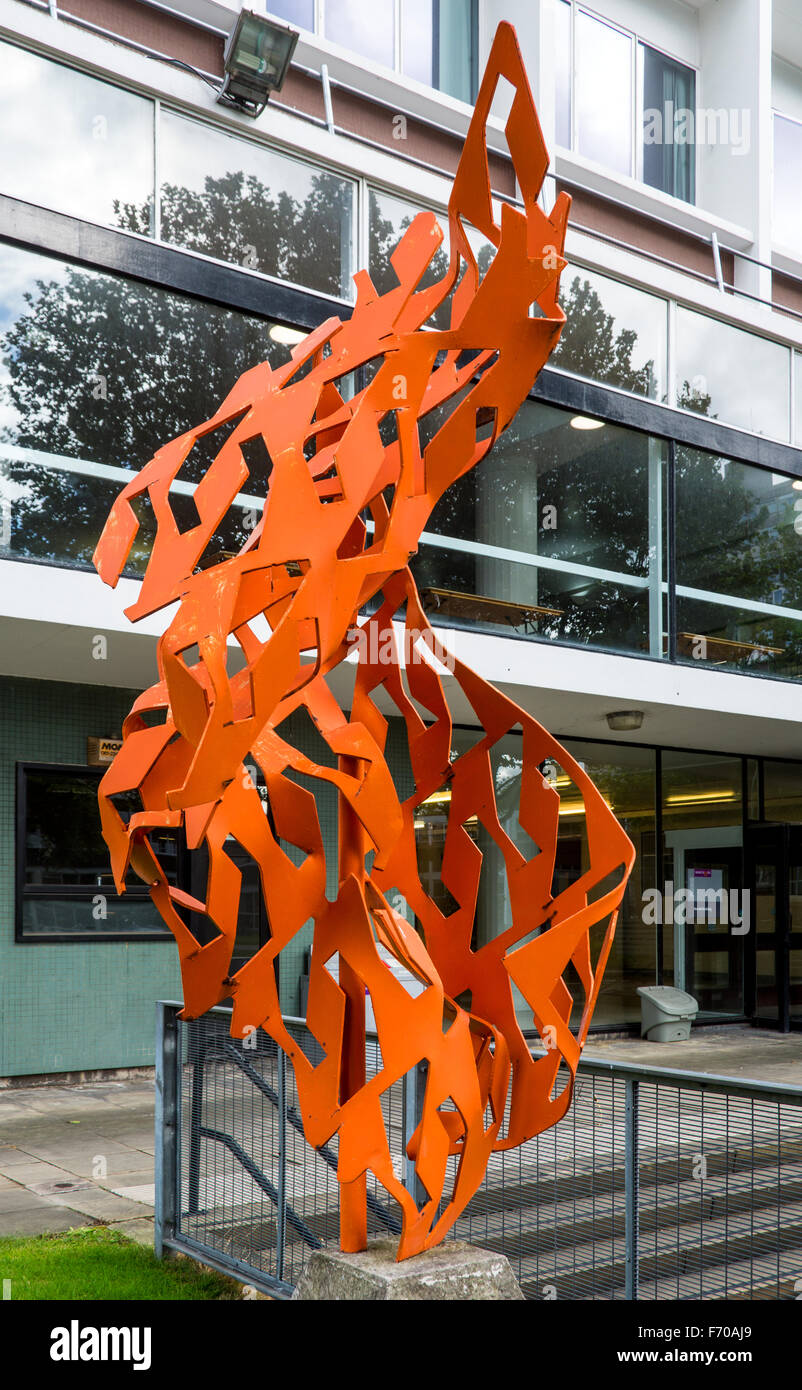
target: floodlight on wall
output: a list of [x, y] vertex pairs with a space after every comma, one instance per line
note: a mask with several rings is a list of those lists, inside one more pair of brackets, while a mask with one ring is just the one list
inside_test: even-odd
[[232, 31], [227, 40], [224, 52], [225, 79], [217, 99], [220, 104], [234, 107], [252, 116], [261, 114], [272, 92], [282, 87], [298, 40], [298, 33], [292, 29], [248, 10], [242, 10]]

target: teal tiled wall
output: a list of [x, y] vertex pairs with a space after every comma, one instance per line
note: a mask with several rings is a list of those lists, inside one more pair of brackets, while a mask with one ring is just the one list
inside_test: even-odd
[[0, 1076], [148, 1065], [154, 1062], [155, 999], [182, 998], [177, 953], [171, 937], [162, 942], [81, 942], [47, 945], [14, 943], [15, 765], [16, 761], [86, 763], [86, 736], [118, 733], [137, 691], [33, 680], [0, 678], [0, 981], [2, 1004], [0, 1011]]
[[[0, 677], [0, 981], [3, 1001], [0, 1016], [0, 1076], [151, 1065], [154, 1059], [155, 1001], [160, 998], [182, 999], [177, 952], [171, 936], [163, 942], [81, 942], [45, 945], [14, 942], [15, 765], [17, 761], [85, 764], [87, 735], [117, 735], [137, 692], [103, 687]], [[286, 1014], [299, 1012], [299, 980], [312, 936], [311, 923], [281, 952], [281, 1004]], [[336, 893], [336, 793], [324, 783], [316, 797], [327, 856], [329, 897]], [[389, 721], [387, 754], [402, 800], [412, 791], [402, 720]], [[312, 759], [321, 756], [319, 738], [298, 716], [292, 716], [282, 733]]]

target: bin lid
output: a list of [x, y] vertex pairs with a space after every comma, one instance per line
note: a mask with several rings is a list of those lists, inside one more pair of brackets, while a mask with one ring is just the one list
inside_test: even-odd
[[651, 986], [637, 988], [637, 994], [649, 999], [664, 1012], [672, 1016], [686, 1016], [690, 1014], [695, 1014], [698, 1010], [698, 1003], [695, 998], [686, 992], [670, 986]]

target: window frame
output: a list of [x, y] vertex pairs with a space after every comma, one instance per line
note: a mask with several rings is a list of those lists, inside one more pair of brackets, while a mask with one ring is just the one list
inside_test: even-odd
[[[145, 240], [158, 246], [173, 249], [204, 260], [211, 264], [235, 268], [275, 286], [281, 286], [337, 304], [353, 306], [355, 299], [353, 280], [359, 262], [359, 213], [361, 176], [342, 165], [315, 160], [310, 154], [297, 151], [273, 139], [257, 138], [217, 118], [214, 113], [189, 110], [170, 98], [159, 98], [155, 100], [154, 135], [156, 151], [154, 174], [152, 232]], [[197, 127], [200, 132], [209, 131], [283, 161], [298, 165], [312, 173], [329, 174], [352, 186], [351, 211], [350, 270], [347, 277], [350, 287], [348, 295], [337, 295], [231, 261], [185, 247], [164, 237], [162, 226], [162, 193], [163, 171], [162, 148], [164, 116], [176, 117]]]
[[[684, 62], [666, 50], [635, 35], [635, 131], [635, 179], [645, 186], [688, 207], [698, 207], [697, 197], [700, 169], [699, 142], [697, 138], [698, 112], [698, 89], [700, 70], [696, 65]], [[693, 105], [694, 127], [693, 188], [693, 201], [689, 202], [654, 186], [645, 182], [643, 175], [644, 162], [643, 129], [643, 97], [644, 65], [642, 49], [647, 48], [665, 58], [670, 62], [693, 73], [694, 77], [694, 101]]]
[[770, 163], [771, 177], [771, 241], [774, 246], [787, 246], [776, 234], [776, 219], [775, 215], [776, 199], [776, 160], [775, 156], [776, 144], [776, 122], [778, 118], [802, 129], [802, 118], [798, 118], [780, 110], [772, 102], [771, 113], [772, 118], [771, 133], [771, 159]]
[[[403, 46], [404, 0], [393, 0], [393, 65], [377, 65], [409, 81], [419, 81], [405, 73], [403, 66]], [[478, 88], [479, 11], [478, 0], [461, 0], [470, 8], [471, 48], [469, 66], [470, 102], [475, 102]], [[334, 45], [335, 41], [326, 35], [326, 0], [313, 0], [313, 30], [301, 30]], [[439, 4], [433, 11], [433, 31], [432, 64], [439, 42]], [[439, 93], [456, 101], [464, 100], [447, 92], [430, 82], [424, 85], [430, 90]], [[340, 44], [336, 44], [365, 63], [371, 61], [356, 50], [346, 49]], [[271, 0], [266, 0], [269, 14]]]
[[[698, 111], [698, 101], [700, 68], [698, 64], [688, 62], [661, 46], [644, 38], [639, 30], [630, 30], [578, 0], [562, 0], [570, 7], [569, 124], [571, 142], [569, 152], [585, 159], [577, 145], [576, 110], [575, 94], [577, 74], [576, 16], [579, 11], [626, 37], [631, 41], [631, 72], [632, 92], [631, 115], [631, 158], [629, 175], [620, 175], [617, 170], [609, 170], [613, 177], [628, 177], [648, 188], [653, 188], [643, 180], [643, 96], [642, 89], [643, 67], [641, 48], [645, 46], [670, 61], [694, 73], [694, 135]], [[652, 189], [657, 193], [670, 198], [686, 207], [699, 207], [698, 198], [700, 170], [698, 141], [694, 138], [694, 200], [691, 204], [659, 189]]]
[[[109, 931], [33, 933], [25, 931], [23, 925], [23, 909], [25, 901], [33, 899], [40, 901], [69, 899], [90, 903], [99, 890], [96, 885], [43, 885], [39, 889], [25, 883], [26, 849], [27, 778], [30, 772], [88, 776], [97, 774], [98, 785], [106, 767], [94, 768], [87, 764], [40, 762], [20, 759], [15, 765], [16, 798], [15, 805], [14, 865], [15, 889], [14, 918], [14, 942], [21, 945], [45, 945], [96, 942], [174, 942], [174, 937], [168, 927], [152, 932], [119, 932]], [[150, 899], [148, 888], [134, 884], [127, 891], [135, 901]]]
[[[18, 49], [41, 60], [141, 99], [151, 106], [151, 139], [153, 151], [153, 181], [149, 193], [151, 201], [149, 232], [132, 231], [65, 211], [45, 202], [28, 203], [0, 186], [0, 197], [91, 229], [97, 237], [107, 232], [114, 236], [134, 237], [144, 248], [143, 259], [149, 261], [147, 248], [156, 247], [191, 257], [211, 268], [219, 267], [234, 270], [256, 282], [279, 290], [284, 287], [338, 308], [353, 307], [354, 298], [337, 296], [271, 275], [258, 269], [185, 248], [163, 239], [161, 223], [161, 124], [163, 112], [180, 117], [204, 129], [222, 134], [251, 147], [302, 165], [313, 171], [330, 173], [352, 184], [351, 281], [360, 260], [360, 207], [365, 176], [337, 157], [320, 160], [311, 150], [297, 149], [264, 132], [244, 129], [224, 114], [220, 108], [204, 109], [183, 103], [179, 98], [161, 94], [119, 74], [110, 75], [70, 54], [56, 54], [38, 49], [24, 34], [0, 34], [0, 46]], [[140, 277], [150, 281], [151, 272]], [[199, 297], [214, 298], [213, 292]]]

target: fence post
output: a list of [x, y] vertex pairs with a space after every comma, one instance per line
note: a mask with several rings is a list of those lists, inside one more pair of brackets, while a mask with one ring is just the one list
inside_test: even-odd
[[280, 1280], [284, 1279], [285, 1246], [286, 1238], [286, 1167], [287, 1163], [286, 1152], [287, 1111], [286, 1090], [286, 1054], [280, 1045], [277, 1049], [277, 1084], [278, 1106], [277, 1116], [278, 1130], [278, 1148], [277, 1203], [276, 1278]]
[[188, 1212], [194, 1215], [199, 1212], [201, 1126], [202, 1122], [205, 1055], [205, 1033], [201, 1032], [201, 1024], [195, 1031], [195, 1047], [192, 1062], [192, 1078], [190, 1112], [190, 1125], [188, 1163]]
[[629, 1076], [625, 1081], [625, 1296], [626, 1300], [637, 1300], [639, 1296], [639, 1205], [638, 1201], [639, 1187], [638, 1120], [639, 1082]]
[[155, 1180], [154, 1251], [158, 1259], [163, 1257], [165, 1240], [173, 1235], [175, 1227], [178, 1162], [177, 1147], [177, 1081], [178, 1059], [178, 1025], [176, 1007], [160, 1000], [156, 1007], [155, 1106]]
[[415, 1161], [407, 1156], [407, 1146], [422, 1117], [428, 1063], [420, 1062], [406, 1074], [403, 1079], [403, 1183], [419, 1204], [426, 1200], [425, 1190], [416, 1177], [415, 1168]]

